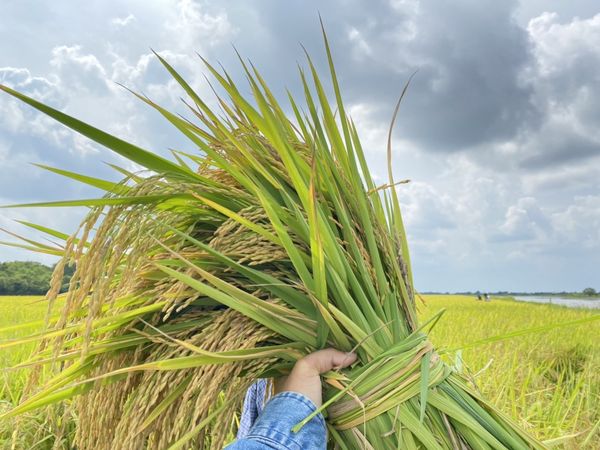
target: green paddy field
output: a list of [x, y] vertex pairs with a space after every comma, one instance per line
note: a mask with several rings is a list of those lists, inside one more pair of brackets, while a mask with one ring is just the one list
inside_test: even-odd
[[[589, 320], [600, 316], [598, 311], [516, 302], [509, 299], [493, 299], [488, 303], [475, 301], [472, 297], [452, 295], [428, 295], [420, 303], [420, 318], [426, 319], [445, 309], [444, 313], [432, 330], [431, 338], [446, 360], [468, 375], [487, 398], [554, 449], [600, 449], [600, 320]], [[58, 439], [60, 448], [68, 448], [75, 418], [71, 416], [69, 423], [62, 423], [53, 410], [41, 410], [14, 420], [0, 420], [0, 448], [24, 448], [50, 449]], [[27, 357], [34, 348], [33, 344], [2, 348], [7, 340], [34, 333], [39, 325], [18, 328], [19, 324], [43, 319], [47, 307], [38, 297], [0, 297], [0, 364], [4, 370]], [[0, 380], [0, 413], [18, 402], [25, 384], [25, 371], [2, 370]], [[13, 437], [16, 421], [20, 421], [19, 434]]]

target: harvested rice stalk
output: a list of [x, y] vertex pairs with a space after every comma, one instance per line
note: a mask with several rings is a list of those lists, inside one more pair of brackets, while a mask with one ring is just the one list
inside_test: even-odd
[[[17, 415], [55, 402], [74, 401], [79, 417], [76, 446], [83, 449], [194, 447], [220, 448], [235, 432], [235, 413], [249, 384], [256, 378], [285, 374], [297, 359], [316, 349], [330, 346], [358, 353], [358, 363], [349, 369], [327, 373], [322, 411], [326, 414], [331, 448], [358, 449], [542, 449], [542, 445], [480, 397], [463, 377], [444, 364], [429, 341], [424, 326], [418, 325], [408, 248], [391, 168], [386, 186], [376, 186], [368, 169], [356, 128], [344, 109], [329, 47], [324, 38], [336, 101], [332, 107], [310, 58], [309, 75], [301, 71], [306, 113], [290, 95], [293, 118], [289, 119], [255, 68], [242, 62], [254, 98], [246, 99], [228, 75], [204, 63], [229, 98], [217, 98], [222, 111], [215, 113], [162, 57], [156, 56], [190, 97], [189, 108], [196, 122], [183, 119], [136, 93], [197, 146], [198, 153], [175, 152], [175, 163], [119, 139], [4, 86], [0, 88], [91, 139], [155, 173], [146, 177], [118, 169], [126, 178], [114, 183], [57, 169], [48, 169], [107, 191], [104, 198], [39, 204], [46, 206], [88, 205], [92, 211], [62, 249], [29, 243], [43, 250], [63, 254], [47, 301], [54, 302], [65, 263], [77, 263], [61, 315], [49, 318], [45, 332], [27, 339], [40, 341], [38, 351], [21, 366], [51, 366], [52, 377], [32, 375], [24, 401], [3, 417]], [[60, 233], [45, 229], [56, 238]]]

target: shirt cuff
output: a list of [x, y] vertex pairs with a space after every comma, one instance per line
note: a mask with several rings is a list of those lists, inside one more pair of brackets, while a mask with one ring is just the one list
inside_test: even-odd
[[324, 419], [321, 413], [317, 414], [296, 433], [291, 430], [296, 425], [317, 409], [314, 403], [304, 395], [296, 392], [283, 392], [276, 395], [269, 400], [258, 419], [252, 427], [246, 439], [258, 441], [278, 449], [300, 450], [307, 449], [326, 449], [326, 427]]

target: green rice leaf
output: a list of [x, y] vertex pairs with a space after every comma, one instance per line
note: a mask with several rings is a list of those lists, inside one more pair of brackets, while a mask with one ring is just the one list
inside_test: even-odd
[[185, 179], [194, 179], [194, 174], [167, 160], [155, 154], [120, 139], [57, 110], [41, 103], [4, 85], [0, 85], [0, 89], [15, 97], [70, 128], [78, 132], [96, 142], [110, 149], [124, 157], [151, 170], [168, 175], [182, 177]]

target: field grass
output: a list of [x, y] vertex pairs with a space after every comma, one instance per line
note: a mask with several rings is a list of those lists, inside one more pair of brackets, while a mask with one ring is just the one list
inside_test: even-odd
[[[15, 325], [43, 319], [46, 312], [46, 304], [40, 301], [40, 297], [28, 296], [8, 297], [2, 296], [0, 299], [0, 328], [9, 327]], [[0, 402], [14, 401], [13, 397], [22, 391], [25, 380], [25, 375], [24, 371], [14, 372], [9, 372], [3, 371], [0, 386]], [[4, 368], [10, 367], [23, 360], [29, 355], [33, 348], [33, 344], [29, 345], [23, 345], [6, 349], [0, 349], [0, 367]], [[10, 330], [3, 333], [0, 338], [2, 341], [27, 335], [35, 332], [36, 327], [26, 327], [26, 328]]]
[[[473, 378], [484, 395], [503, 411], [515, 418], [537, 436], [559, 449], [600, 449], [600, 321], [539, 332], [458, 350], [483, 339], [525, 329], [564, 323], [592, 316], [598, 312], [494, 299], [489, 303], [475, 301], [472, 297], [462, 296], [428, 295], [420, 306], [420, 318], [427, 319], [443, 308], [447, 311], [433, 329], [431, 339], [440, 350], [446, 350], [444, 357], [448, 362], [462, 366], [462, 370]], [[55, 415], [45, 409], [23, 418], [22, 434], [17, 438], [22, 448], [50, 449], [56, 437], [52, 430], [56, 424]], [[0, 297], [0, 328], [43, 318], [47, 307], [33, 297]], [[26, 377], [23, 372], [3, 371], [0, 386], [0, 412], [18, 402]], [[26, 357], [33, 348], [29, 345], [4, 350], [0, 348], [0, 367], [9, 367]], [[9, 442], [15, 422], [0, 423], [0, 448], [10, 448]], [[33, 332], [34, 328], [10, 330], [0, 336], [1, 341]], [[68, 449], [68, 436], [73, 424], [67, 424], [65, 435], [61, 440]]]
[[[554, 329], [467, 348], [461, 352], [449, 352], [446, 356], [450, 362], [462, 359], [465, 372], [472, 374], [483, 394], [502, 410], [512, 416], [541, 439], [550, 440], [558, 448], [571, 449], [600, 449], [600, 432], [598, 425], [600, 418], [600, 320], [590, 323]], [[454, 349], [490, 337], [524, 329], [568, 322], [600, 314], [592, 311], [495, 299], [488, 303], [475, 301], [473, 297], [433, 295], [425, 298], [427, 304], [421, 306], [420, 316], [425, 319], [445, 307], [447, 311], [432, 331], [431, 340], [440, 348]]]
[[[59, 419], [51, 408], [30, 413], [16, 419], [0, 420], [0, 449], [10, 449], [13, 431], [19, 423], [19, 435], [16, 440], [15, 449], [51, 449], [56, 440], [64, 443], [63, 448], [69, 448], [69, 437], [59, 437], [57, 432]], [[26, 370], [12, 371], [4, 370], [26, 359], [36, 347], [32, 343], [4, 349], [0, 346], [0, 366], [3, 370], [0, 374], [0, 412], [6, 411], [19, 402], [26, 382]], [[35, 296], [0, 296], [0, 329], [26, 323], [43, 320], [47, 311], [47, 304], [43, 301], [43, 297]], [[39, 330], [40, 325], [13, 329], [0, 333], [0, 343], [12, 339], [32, 334]], [[67, 429], [72, 432], [73, 424], [65, 424]]]

